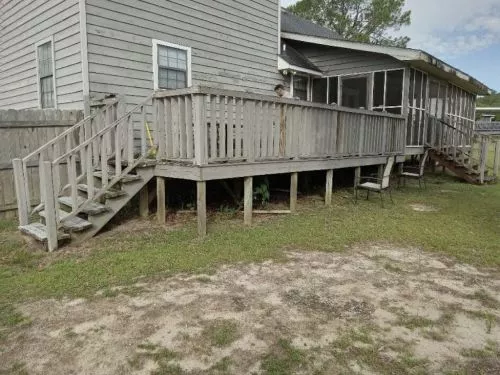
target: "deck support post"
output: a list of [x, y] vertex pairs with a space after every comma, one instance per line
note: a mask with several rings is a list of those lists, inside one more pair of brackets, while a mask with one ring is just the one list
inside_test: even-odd
[[149, 193], [148, 186], [147, 184], [140, 190], [139, 197], [139, 213], [140, 217], [145, 218], [149, 217]]
[[382, 164], [378, 166], [378, 172], [377, 177], [380, 179], [384, 178], [383, 177], [385, 167], [386, 166]]
[[250, 226], [252, 225], [253, 203], [253, 177], [246, 177], [244, 180], [244, 224]]
[[166, 200], [165, 179], [162, 177], [157, 177], [157, 219], [159, 224], [165, 224], [166, 222]]
[[297, 203], [298, 183], [298, 174], [299, 173], [295, 172], [291, 174], [290, 193], [290, 210], [292, 213], [296, 212], [297, 207]]
[[197, 181], [197, 213], [198, 231], [198, 235], [203, 238], [207, 232], [207, 223], [206, 200], [206, 181]]
[[494, 168], [494, 176], [498, 177], [499, 170], [500, 166], [500, 141], [496, 141], [495, 146]]
[[325, 199], [325, 204], [326, 206], [330, 206], [332, 205], [333, 185], [333, 181], [334, 171], [332, 170], [327, 170], [326, 175]]
[[357, 186], [359, 185], [361, 178], [361, 167], [357, 167], [355, 168], [354, 179], [354, 192], [356, 195]]

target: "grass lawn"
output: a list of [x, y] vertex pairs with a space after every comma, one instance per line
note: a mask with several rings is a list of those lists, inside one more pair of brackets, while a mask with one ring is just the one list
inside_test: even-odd
[[[280, 259], [284, 249], [317, 250], [335, 252], [344, 250], [353, 244], [367, 242], [380, 242], [420, 247], [427, 251], [449, 255], [460, 261], [482, 266], [500, 267], [500, 185], [478, 187], [455, 181], [448, 177], [436, 175], [429, 177], [427, 190], [421, 191], [411, 183], [405, 188], [394, 192], [395, 205], [387, 204], [383, 210], [376, 196], [369, 201], [361, 200], [358, 205], [353, 205], [351, 189], [335, 192], [333, 208], [324, 208], [321, 197], [309, 197], [299, 200], [299, 214], [284, 217], [256, 218], [256, 224], [251, 228], [244, 227], [240, 216], [221, 213], [213, 214], [209, 221], [209, 236], [202, 241], [197, 238], [194, 218], [184, 225], [168, 230], [151, 222], [151, 226], [142, 231], [105, 234], [92, 240], [83, 248], [64, 248], [54, 255], [32, 250], [16, 230], [16, 223], [8, 221], [0, 222], [0, 307], [4, 306], [2, 311], [10, 311], [5, 306], [28, 299], [55, 297], [91, 297], [98, 291], [117, 285], [125, 285], [137, 282], [139, 278], [163, 276], [179, 272], [209, 272], [220, 264]], [[412, 204], [426, 205], [435, 208], [434, 212], [414, 211]]]

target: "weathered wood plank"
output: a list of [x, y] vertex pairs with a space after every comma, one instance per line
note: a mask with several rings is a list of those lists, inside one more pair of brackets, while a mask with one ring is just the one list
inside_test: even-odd
[[198, 236], [202, 237], [206, 236], [207, 232], [207, 222], [206, 199], [206, 181], [197, 181], [197, 212], [198, 232]]
[[166, 202], [165, 179], [162, 177], [158, 177], [156, 178], [157, 188], [157, 220], [159, 224], [165, 224], [166, 222]]
[[296, 212], [297, 208], [297, 204], [298, 184], [298, 173], [294, 171], [291, 175], [290, 190], [290, 210], [292, 213]]
[[246, 177], [244, 180], [244, 221], [245, 225], [252, 225], [252, 221], [253, 199], [253, 177]]

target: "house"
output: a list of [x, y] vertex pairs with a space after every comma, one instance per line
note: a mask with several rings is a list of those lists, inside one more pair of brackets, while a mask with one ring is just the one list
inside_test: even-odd
[[[159, 219], [164, 220], [164, 177], [197, 181], [199, 229], [201, 234], [206, 233], [205, 184], [208, 179], [245, 178], [245, 222], [251, 222], [252, 176], [291, 172], [291, 207], [295, 202], [297, 173], [312, 170], [327, 170], [327, 190], [331, 188], [332, 170], [339, 168], [356, 168], [357, 179], [363, 166], [384, 164], [389, 156], [394, 156], [400, 164], [407, 155], [423, 154], [425, 145], [435, 147], [435, 158], [453, 152], [452, 160], [458, 162], [458, 149], [463, 163], [472, 138], [476, 95], [490, 93], [487, 87], [468, 75], [423, 51], [345, 41], [332, 31], [297, 17], [280, 7], [279, 0], [232, 1], [166, 0], [24, 0], [3, 2], [0, 6], [0, 109], [49, 108], [84, 110], [86, 119], [35, 152], [14, 161], [21, 228], [47, 241], [50, 248], [57, 248], [57, 230], [67, 230], [73, 237], [75, 228], [89, 230], [83, 239], [96, 233], [134, 195], [141, 192], [141, 203], [147, 200], [143, 187], [153, 176], [157, 178]], [[29, 213], [35, 202], [29, 201], [32, 184], [40, 187], [44, 224], [30, 225]], [[38, 163], [42, 180], [38, 183], [27, 182], [26, 170], [28, 163]], [[273, 90], [277, 84], [285, 84], [294, 99], [277, 98]], [[126, 194], [111, 193], [112, 187], [121, 187]]]

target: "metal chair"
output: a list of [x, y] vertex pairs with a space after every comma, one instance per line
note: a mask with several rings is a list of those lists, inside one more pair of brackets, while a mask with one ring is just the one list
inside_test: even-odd
[[426, 184], [424, 176], [425, 166], [429, 153], [428, 148], [421, 157], [418, 167], [408, 167], [404, 168], [402, 172], [398, 176], [398, 188], [401, 184], [401, 179], [403, 179], [403, 184], [406, 185], [406, 179], [418, 179], [419, 183], [419, 188], [422, 189], [422, 181], [426, 189]]
[[361, 177], [357, 183], [355, 187], [355, 197], [356, 203], [358, 200], [358, 190], [367, 190], [367, 201], [369, 198], [370, 192], [375, 192], [380, 194], [381, 204], [384, 208], [384, 195], [387, 190], [389, 192], [390, 200], [394, 204], [392, 197], [392, 193], [390, 183], [390, 178], [391, 172], [395, 162], [395, 156], [390, 156], [387, 160], [382, 178], [365, 176]]

